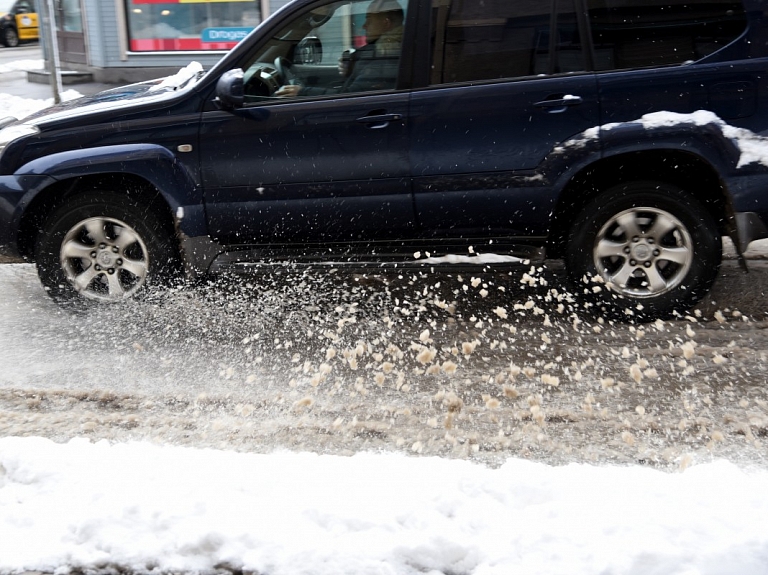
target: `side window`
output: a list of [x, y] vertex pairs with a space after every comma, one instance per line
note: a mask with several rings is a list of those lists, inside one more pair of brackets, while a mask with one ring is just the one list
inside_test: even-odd
[[726, 2], [714, 0], [670, 0], [662, 4], [645, 0], [588, 0], [588, 11], [595, 52], [595, 66], [597, 70], [623, 69], [682, 64], [698, 60], [714, 52], [734, 40], [746, 30], [746, 20], [744, 8], [740, 2]]
[[489, 0], [483, 3], [472, 0], [432, 0], [432, 57], [431, 84], [477, 81], [578, 72], [586, 69], [577, 23], [574, 0], [556, 0], [552, 2], [513, 2], [505, 0]]
[[345, 0], [314, 7], [287, 24], [257, 52], [244, 67], [246, 101], [260, 101], [269, 97], [288, 98], [395, 89], [402, 47], [405, 13], [400, 0]]

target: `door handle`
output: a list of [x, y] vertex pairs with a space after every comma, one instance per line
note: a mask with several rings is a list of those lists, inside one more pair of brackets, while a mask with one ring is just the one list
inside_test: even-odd
[[543, 108], [562, 108], [579, 105], [583, 103], [582, 97], [577, 96], [567, 95], [561, 97], [550, 99], [546, 99], [532, 104], [536, 107]]
[[377, 129], [385, 127], [390, 122], [394, 122], [402, 120], [402, 114], [374, 114], [361, 117], [354, 120], [358, 123], [366, 124], [370, 129]]

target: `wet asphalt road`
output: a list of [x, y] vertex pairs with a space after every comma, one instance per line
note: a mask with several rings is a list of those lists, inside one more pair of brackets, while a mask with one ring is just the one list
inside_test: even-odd
[[276, 448], [342, 454], [371, 450], [465, 458], [495, 466], [511, 456], [558, 464], [577, 462], [647, 465], [669, 470], [716, 458], [765, 467], [768, 430], [768, 305], [768, 268], [760, 261], [746, 275], [731, 261], [726, 263], [711, 296], [689, 315], [676, 320], [637, 325], [607, 322], [583, 312], [559, 284], [562, 274], [555, 264], [540, 271], [488, 275], [360, 276], [314, 272], [239, 278], [176, 289], [144, 302], [105, 307], [86, 313], [65, 312], [47, 300], [31, 265], [0, 265], [0, 346], [3, 350], [3, 368], [0, 372], [0, 435], [42, 435], [61, 441], [77, 436], [116, 441], [138, 440], [269, 453]]

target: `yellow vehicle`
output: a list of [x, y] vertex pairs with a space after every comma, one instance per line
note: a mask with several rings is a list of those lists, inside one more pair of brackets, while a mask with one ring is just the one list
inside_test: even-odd
[[32, 0], [0, 0], [0, 44], [9, 47], [18, 46], [20, 42], [35, 40], [39, 39], [38, 17]]

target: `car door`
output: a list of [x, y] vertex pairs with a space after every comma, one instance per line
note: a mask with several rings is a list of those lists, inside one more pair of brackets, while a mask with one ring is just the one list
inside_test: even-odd
[[761, 94], [766, 90], [765, 65], [758, 59], [749, 57], [749, 43], [742, 40], [747, 27], [747, 16], [743, 3], [726, 0], [692, 0], [688, 2], [663, 2], [650, 8], [645, 0], [587, 0], [586, 4], [595, 56], [595, 63], [600, 88], [603, 123], [633, 122], [650, 113], [665, 112], [689, 114], [701, 109], [712, 112], [722, 119], [739, 126], [757, 112]]
[[[391, 53], [377, 63], [388, 62], [375, 81], [355, 85], [339, 73], [339, 59], [345, 51], [366, 49], [366, 15], [372, 5], [382, 4], [382, 0], [348, 0], [313, 4], [312, 8], [291, 16], [264, 42], [243, 58], [246, 99], [244, 107], [225, 111], [210, 105], [203, 115], [199, 146], [206, 208], [210, 234], [224, 243], [358, 241], [385, 239], [411, 233], [415, 226], [409, 174], [408, 147], [408, 92], [397, 88], [397, 74], [403, 38], [404, 11], [393, 17], [389, 31]], [[306, 57], [307, 38], [314, 44], [312, 58]], [[396, 0], [384, 0], [389, 8], [400, 6]]]
[[411, 156], [417, 217], [425, 232], [444, 237], [530, 236], [545, 235], [555, 196], [547, 175], [537, 171], [546, 157], [561, 143], [600, 123], [595, 75], [584, 70], [588, 69], [581, 40], [583, 23], [573, 0], [559, 0], [555, 2], [489, 0], [480, 4], [455, 0], [431, 0], [431, 63], [425, 89], [415, 91], [412, 99]]

